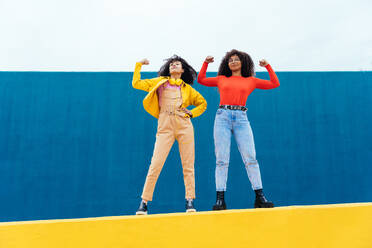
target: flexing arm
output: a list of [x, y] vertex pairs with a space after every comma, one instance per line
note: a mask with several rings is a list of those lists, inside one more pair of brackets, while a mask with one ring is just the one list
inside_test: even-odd
[[202, 84], [202, 85], [210, 87], [214, 87], [217, 86], [218, 81], [217, 77], [214, 77], [206, 78], [206, 74], [207, 68], [209, 63], [213, 63], [214, 59], [213, 57], [209, 56], [207, 56], [200, 71], [197, 79], [198, 83]]
[[150, 62], [146, 59], [144, 59], [139, 62], [136, 63], [135, 68], [133, 75], [132, 84], [133, 88], [146, 91], [149, 92], [152, 86], [156, 84], [156, 78], [150, 79], [145, 79], [141, 80], [141, 75], [140, 73], [142, 65], [148, 65], [149, 63]]
[[260, 66], [265, 67], [267, 70], [269, 74], [270, 78], [270, 80], [265, 80], [257, 78], [255, 78], [256, 86], [256, 88], [263, 89], [272, 89], [278, 87], [280, 84], [278, 78], [273, 70], [266, 60], [261, 60], [260, 62]]

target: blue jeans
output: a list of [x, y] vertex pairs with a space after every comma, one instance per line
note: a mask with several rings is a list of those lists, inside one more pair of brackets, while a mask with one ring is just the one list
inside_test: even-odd
[[241, 155], [250, 181], [252, 186], [253, 190], [262, 189], [262, 184], [260, 170], [256, 157], [254, 141], [252, 130], [245, 111], [238, 110], [218, 109], [216, 114], [214, 126], [214, 140], [215, 144], [216, 166], [215, 176], [216, 184], [216, 191], [226, 191], [226, 187], [230, 154], [231, 136], [233, 134], [237, 143], [239, 151]]

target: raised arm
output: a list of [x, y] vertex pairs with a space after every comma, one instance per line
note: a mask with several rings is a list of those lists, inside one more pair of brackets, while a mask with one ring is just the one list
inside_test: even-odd
[[198, 83], [199, 83], [205, 86], [212, 87], [216, 87], [218, 82], [218, 78], [216, 77], [214, 77], [206, 78], [206, 74], [207, 68], [209, 63], [213, 63], [214, 62], [214, 58], [210, 56], [207, 56], [200, 71], [197, 79]]
[[149, 79], [145, 79], [141, 80], [141, 75], [140, 73], [142, 65], [148, 65], [149, 63], [150, 62], [146, 59], [144, 59], [136, 63], [135, 68], [133, 75], [132, 84], [133, 88], [146, 91], [147, 92], [149, 92], [152, 87], [156, 84], [157, 80], [157, 78]]
[[266, 60], [261, 60], [260, 62], [260, 66], [266, 68], [269, 74], [270, 80], [265, 80], [257, 78], [255, 78], [256, 86], [256, 88], [263, 89], [272, 89], [278, 87], [280, 84], [278, 78], [273, 70]]

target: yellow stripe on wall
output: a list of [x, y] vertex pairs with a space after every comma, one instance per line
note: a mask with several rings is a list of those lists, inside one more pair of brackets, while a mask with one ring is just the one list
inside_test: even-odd
[[219, 247], [280, 248], [304, 248], [311, 247], [338, 248], [342, 247], [353, 248], [372, 248], [372, 203], [280, 207], [272, 209], [229, 210], [217, 212], [211, 212], [163, 214], [144, 216], [130, 216], [59, 220], [53, 220], [0, 223], [0, 248], [28, 248], [88, 247], [92, 248], [123, 247], [128, 248], [132, 247], [171, 248]]

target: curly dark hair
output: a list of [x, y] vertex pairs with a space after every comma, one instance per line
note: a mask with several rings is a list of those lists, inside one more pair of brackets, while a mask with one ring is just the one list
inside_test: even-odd
[[170, 76], [170, 74], [169, 67], [171, 63], [177, 61], [181, 62], [184, 72], [182, 73], [181, 78], [185, 83], [192, 85], [194, 80], [196, 79], [197, 74], [196, 72], [184, 59], [177, 55], [173, 55], [173, 56], [167, 59], [165, 59], [165, 64], [161, 66], [160, 70], [158, 72], [158, 76]]
[[230, 69], [228, 65], [228, 62], [231, 56], [236, 55], [238, 56], [241, 62], [241, 73], [243, 77], [248, 77], [253, 76], [255, 75], [254, 64], [252, 59], [247, 53], [234, 49], [230, 51], [226, 53], [226, 54], [223, 58], [219, 67], [218, 74], [219, 75], [223, 75], [227, 77], [229, 77], [232, 75], [232, 71]]

